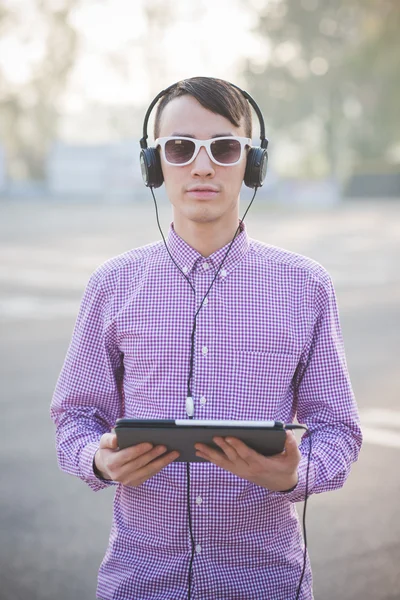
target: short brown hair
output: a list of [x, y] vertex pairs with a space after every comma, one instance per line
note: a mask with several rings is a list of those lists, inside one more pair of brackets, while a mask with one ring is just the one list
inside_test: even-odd
[[236, 127], [240, 126], [242, 117], [244, 117], [244, 124], [247, 137], [252, 138], [252, 118], [250, 106], [243, 94], [228, 82], [223, 80], [209, 77], [195, 77], [177, 82], [173, 88], [164, 96], [161, 99], [157, 107], [154, 126], [154, 139], [159, 137], [161, 114], [166, 105], [172, 100], [176, 98], [187, 94], [192, 96], [205, 108], [228, 119]]

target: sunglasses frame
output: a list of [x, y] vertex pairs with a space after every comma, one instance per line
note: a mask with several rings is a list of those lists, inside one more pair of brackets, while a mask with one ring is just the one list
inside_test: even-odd
[[[180, 136], [171, 136], [167, 137], [163, 137], [155, 139], [155, 147], [161, 147], [161, 148], [165, 162], [170, 165], [179, 167], [188, 165], [194, 161], [203, 146], [212, 162], [220, 166], [228, 167], [238, 165], [243, 157], [243, 151], [246, 146], [251, 147], [252, 140], [250, 138], [235, 136], [225, 136], [213, 138], [205, 140], [200, 140], [195, 138]], [[193, 155], [190, 160], [184, 163], [172, 163], [166, 158], [165, 147], [166, 143], [171, 140], [187, 140], [193, 142], [195, 146], [195, 149]], [[240, 155], [238, 160], [232, 163], [222, 163], [218, 161], [212, 156], [211, 147], [212, 143], [219, 140], [237, 140], [240, 144]]]

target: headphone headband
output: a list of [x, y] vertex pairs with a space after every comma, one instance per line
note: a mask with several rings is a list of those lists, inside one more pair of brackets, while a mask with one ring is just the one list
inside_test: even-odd
[[[265, 129], [264, 120], [260, 109], [255, 101], [248, 93], [237, 86], [227, 81], [221, 80], [227, 84], [238, 90], [242, 94], [252, 107], [256, 113], [260, 124], [260, 147], [251, 147], [247, 155], [246, 167], [244, 177], [244, 181], [245, 185], [251, 188], [256, 188], [262, 186], [265, 178], [267, 168], [268, 156], [267, 149], [268, 145], [268, 141], [265, 137]], [[152, 188], [156, 188], [161, 186], [164, 180], [159, 152], [153, 147], [148, 148], [147, 143], [148, 134], [147, 131], [148, 120], [153, 109], [159, 100], [181, 82], [176, 82], [160, 92], [153, 100], [149, 106], [146, 112], [143, 124], [143, 136], [140, 140], [141, 153], [140, 154], [140, 162], [143, 179], [146, 186]]]
[[[250, 95], [250, 94], [231, 82], [225, 81], [227, 83], [242, 93], [242, 94], [248, 101], [256, 113], [260, 124], [260, 147], [267, 149], [268, 145], [268, 141], [265, 137], [265, 123], [260, 109], [257, 103]], [[149, 118], [152, 111], [157, 102], [172, 89], [177, 86], [179, 82], [175, 82], [175, 83], [162, 90], [153, 100], [149, 106], [146, 113], [143, 124], [143, 136], [140, 140], [140, 146], [143, 150], [147, 148], [147, 137], [148, 139], [147, 127]]]
[[239, 90], [242, 94], [248, 101], [253, 108], [257, 115], [259, 121], [260, 127], [260, 144], [261, 148], [267, 149], [268, 145], [268, 141], [265, 137], [265, 126], [263, 116], [259, 107], [255, 100], [250, 96], [250, 94], [234, 84], [227, 82], [233, 87]]
[[154, 107], [158, 100], [169, 92], [173, 88], [180, 82], [176, 82], [160, 92], [153, 100], [149, 106], [146, 113], [143, 124], [143, 136], [140, 140], [140, 145], [142, 149], [147, 149], [147, 140], [148, 136], [147, 131], [147, 126], [150, 115]]

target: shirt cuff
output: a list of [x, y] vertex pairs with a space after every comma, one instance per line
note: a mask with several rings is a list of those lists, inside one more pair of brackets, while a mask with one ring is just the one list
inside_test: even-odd
[[285, 498], [291, 502], [303, 502], [306, 498], [306, 487], [307, 489], [307, 496], [310, 496], [314, 487], [316, 475], [315, 470], [315, 464], [310, 460], [308, 479], [308, 486], [307, 483], [307, 477], [308, 455], [301, 458], [298, 469], [298, 482], [296, 486], [286, 491], [275, 491], [271, 492], [271, 495]]
[[94, 470], [94, 456], [99, 447], [99, 442], [95, 441], [86, 445], [81, 452], [79, 464], [81, 477], [89, 486], [94, 491], [98, 491], [114, 485], [119, 485], [116, 481], [103, 479], [97, 476]]

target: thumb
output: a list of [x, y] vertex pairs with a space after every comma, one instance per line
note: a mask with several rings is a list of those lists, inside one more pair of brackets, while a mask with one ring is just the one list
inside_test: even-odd
[[286, 453], [291, 454], [294, 452], [297, 447], [297, 442], [293, 431], [291, 430], [286, 430], [286, 432], [285, 449]]
[[301, 455], [294, 432], [290, 430], [287, 430], [285, 445], [285, 453], [286, 461], [291, 464], [298, 466], [301, 459]]
[[116, 449], [117, 447], [117, 437], [115, 433], [104, 433], [100, 439], [100, 443], [99, 447], [101, 448]]

